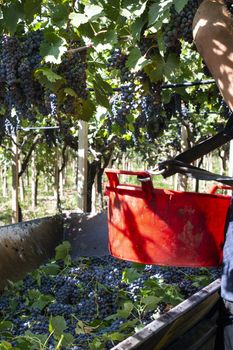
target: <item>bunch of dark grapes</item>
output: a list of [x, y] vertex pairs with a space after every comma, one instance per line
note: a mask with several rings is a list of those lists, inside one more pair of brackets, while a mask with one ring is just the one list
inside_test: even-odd
[[14, 125], [17, 123], [16, 118], [13, 118], [11, 112], [14, 108], [18, 116], [22, 116], [25, 112], [25, 98], [20, 87], [18, 73], [18, 65], [22, 57], [22, 51], [20, 43], [18, 39], [14, 36], [9, 36], [4, 34], [1, 38], [1, 72], [2, 88], [4, 92], [4, 98], [5, 114], [8, 118]]
[[87, 56], [87, 50], [75, 51], [80, 45], [80, 42], [72, 42], [67, 53], [64, 56], [61, 63], [58, 68], [58, 73], [66, 79], [68, 86], [74, 90], [78, 97], [85, 99], [87, 99], [88, 95], [86, 81]]
[[141, 37], [139, 43], [138, 41], [138, 46], [141, 52], [141, 54], [147, 58], [149, 58], [158, 53], [158, 45], [156, 37], [152, 36], [148, 37]]
[[39, 53], [39, 50], [43, 35], [42, 31], [31, 32], [25, 33], [19, 38], [15, 36], [10, 36], [5, 34], [1, 37], [0, 50], [0, 70], [1, 92], [1, 104], [4, 109], [4, 114], [14, 127], [17, 127], [20, 117], [26, 117], [30, 120], [35, 120], [35, 108], [39, 106], [40, 110], [43, 103], [43, 96], [44, 90], [41, 85], [33, 80], [33, 71], [39, 66], [42, 59]]
[[152, 95], [148, 95], [143, 98], [141, 107], [142, 109], [141, 114], [141, 118], [145, 120], [146, 122], [146, 130], [145, 135], [148, 141], [150, 142], [154, 142], [154, 141], [159, 135], [164, 128], [165, 124], [164, 119], [161, 114], [161, 107], [157, 102], [154, 96]]
[[57, 115], [58, 105], [57, 95], [46, 89], [44, 95], [44, 101], [46, 109], [51, 116], [55, 116]]
[[44, 132], [45, 140], [47, 144], [49, 147], [56, 146], [57, 141], [57, 137], [56, 132], [54, 129], [45, 129]]
[[[64, 77], [65, 83], [61, 88], [69, 87], [73, 89], [77, 96], [65, 96], [63, 100], [58, 100], [57, 92], [50, 91], [34, 79], [34, 72], [37, 68], [42, 67], [42, 58], [40, 54], [40, 47], [45, 35], [42, 29], [30, 32], [23, 33], [18, 37], [4, 34], [0, 38], [0, 81], [1, 85], [0, 98], [1, 108], [0, 112], [12, 126], [15, 130], [21, 118], [26, 118], [31, 121], [36, 121], [38, 113], [44, 116], [56, 116], [59, 112], [77, 115], [80, 110], [80, 98], [87, 99], [86, 73], [87, 63], [87, 55], [86, 50], [76, 51], [74, 46], [78, 44], [72, 42], [68, 51], [64, 56], [61, 64], [57, 66], [56, 71]], [[51, 67], [47, 64], [45, 67]]]
[[26, 105], [28, 110], [33, 106], [43, 103], [43, 89], [38, 89], [42, 93], [38, 99], [38, 93], [36, 93], [39, 84], [33, 79], [33, 72], [36, 68], [40, 67], [42, 58], [39, 52], [40, 46], [43, 39], [43, 31], [37, 30], [38, 31], [29, 32], [24, 35], [22, 45], [22, 49], [23, 55], [20, 63], [18, 67], [18, 74], [21, 88], [26, 98]]
[[171, 11], [171, 15], [170, 22], [163, 27], [164, 31], [164, 40], [165, 46], [169, 49], [180, 50], [180, 46], [179, 39], [184, 39], [187, 43], [192, 43], [193, 39], [192, 32], [192, 22], [199, 5], [199, 0], [189, 0], [188, 2], [180, 13], [177, 12], [174, 5], [172, 6]]
[[114, 48], [110, 53], [110, 57], [108, 59], [108, 67], [112, 69], [113, 68], [118, 69], [122, 70], [121, 69], [125, 67], [126, 59], [127, 61], [127, 56], [124, 54], [122, 52], [120, 48]]
[[0, 145], [1, 145], [3, 137], [4, 137], [5, 133], [5, 118], [4, 116], [0, 116]]
[[[131, 73], [129, 69], [126, 67], [126, 63], [127, 57], [121, 50], [117, 48], [111, 52], [111, 56], [108, 60], [108, 65], [109, 69], [118, 69], [120, 74], [120, 81], [121, 87], [118, 89], [120, 90], [118, 94], [114, 95], [111, 101], [112, 113], [110, 113], [108, 123], [108, 128], [109, 132], [112, 132], [112, 125], [115, 124], [119, 126], [122, 136], [126, 133], [127, 116], [130, 116], [131, 111], [135, 110], [136, 106], [135, 101], [135, 94], [136, 90], [135, 79], [136, 76], [135, 73]], [[125, 151], [127, 147], [127, 143], [125, 140], [121, 140], [120, 145], [122, 151]]]
[[[115, 49], [111, 52], [111, 56], [108, 61], [108, 65], [110, 69], [118, 69], [119, 71], [121, 87], [118, 94], [113, 97], [111, 106], [112, 108], [112, 112], [109, 116], [108, 121], [108, 127], [109, 133], [112, 133], [112, 125], [118, 125], [123, 136], [127, 131], [127, 117], [133, 112], [135, 120], [133, 125], [134, 127], [134, 131], [132, 135], [132, 139], [134, 146], [137, 146], [144, 137], [150, 142], [154, 142], [155, 138], [161, 133], [165, 126], [165, 120], [161, 100], [161, 82], [156, 83], [150, 83], [148, 77], [143, 70], [133, 73], [126, 67], [127, 56], [119, 49]], [[142, 54], [151, 55], [156, 53], [157, 47], [154, 38], [142, 38], [139, 43], [139, 46]], [[120, 145], [122, 151], [125, 151], [127, 147], [127, 142], [122, 138]], [[146, 92], [144, 88], [144, 82], [149, 86], [149, 92]]]

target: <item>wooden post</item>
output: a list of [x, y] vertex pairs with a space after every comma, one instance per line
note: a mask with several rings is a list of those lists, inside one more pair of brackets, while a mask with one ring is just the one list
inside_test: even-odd
[[54, 184], [54, 193], [56, 200], [56, 206], [57, 210], [61, 211], [60, 194], [60, 190], [59, 173], [59, 156], [58, 149], [56, 146], [55, 153], [55, 167]]
[[[181, 152], [183, 152], [188, 149], [188, 144], [187, 139], [188, 141], [188, 135], [186, 127], [183, 124], [181, 127]], [[187, 189], [187, 177], [183, 175], [178, 175], [178, 189], [181, 191], [186, 191]]]
[[79, 211], [84, 212], [88, 211], [87, 210], [87, 164], [88, 142], [88, 123], [83, 121], [79, 121], [79, 139], [78, 160], [78, 207]]
[[14, 134], [12, 138], [13, 139], [12, 148], [12, 223], [18, 223], [19, 221], [19, 185], [18, 172], [19, 174], [18, 167], [18, 151], [17, 140], [18, 142], [17, 134]]
[[97, 179], [96, 177], [93, 185], [92, 188], [92, 206], [91, 211], [92, 213], [96, 213], [96, 208], [97, 200], [96, 196], [97, 190], [96, 186], [97, 188]]
[[[20, 199], [22, 203], [24, 200], [24, 183], [22, 175], [19, 179], [19, 187]], [[20, 173], [21, 170], [21, 165], [22, 167], [20, 158], [19, 156], [19, 160], [18, 167]]]
[[2, 193], [4, 198], [7, 198], [8, 196], [7, 178], [7, 165], [5, 161], [4, 163], [2, 175]]
[[37, 203], [36, 202], [36, 170], [35, 157], [35, 153], [33, 150], [31, 160], [31, 198], [32, 210], [34, 211], [36, 207]]

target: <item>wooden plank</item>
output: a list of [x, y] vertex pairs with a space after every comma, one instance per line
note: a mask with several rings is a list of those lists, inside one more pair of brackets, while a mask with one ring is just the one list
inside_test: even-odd
[[88, 123], [84, 121], [80, 121], [79, 124], [79, 139], [78, 160], [78, 208], [80, 212], [86, 212], [87, 210], [87, 163], [88, 141]]
[[117, 345], [111, 350], [153, 350], [162, 350], [177, 339], [179, 337], [190, 329], [202, 319], [212, 308], [217, 302], [219, 298], [218, 291], [220, 287], [220, 280], [216, 280], [208, 286], [184, 301], [156, 320], [147, 325], [141, 330]]
[[18, 175], [19, 171], [18, 166], [18, 148], [17, 144], [18, 140], [16, 133], [12, 137], [12, 223], [18, 223], [19, 221], [19, 180]]

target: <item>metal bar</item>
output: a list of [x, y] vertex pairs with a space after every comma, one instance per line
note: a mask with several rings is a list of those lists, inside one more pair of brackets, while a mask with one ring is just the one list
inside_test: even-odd
[[163, 89], [167, 88], [171, 88], [188, 87], [202, 85], [212, 84], [215, 83], [215, 80], [205, 80], [207, 81], [202, 81], [188, 82], [178, 83], [164, 84], [160, 87]]
[[[204, 85], [211, 84], [215, 83], [215, 80], [205, 80], [207, 81], [202, 81], [188, 82], [178, 83], [162, 84], [161, 87], [162, 89], [171, 88], [189, 87], [193, 86]], [[123, 88], [127, 86], [123, 85], [119, 88], [112, 88], [113, 91], [121, 91], [122, 87]], [[88, 88], [87, 90], [91, 92], [96, 91], [92, 88]]]
[[33, 130], [40, 130], [55, 129], [59, 129], [59, 126], [46, 126], [44, 127], [19, 127], [18, 130], [28, 131]]
[[[185, 163], [190, 163], [208, 153], [219, 147], [220, 147], [229, 141], [233, 138], [233, 131], [226, 132], [225, 128], [223, 131], [211, 137], [188, 150], [176, 156], [174, 159], [175, 160], [181, 161]], [[171, 168], [167, 170], [169, 171], [164, 172], [162, 176], [167, 177], [173, 175], [177, 172]]]

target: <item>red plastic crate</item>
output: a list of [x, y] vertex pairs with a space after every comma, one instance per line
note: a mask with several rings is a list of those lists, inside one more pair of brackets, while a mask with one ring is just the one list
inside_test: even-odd
[[[140, 172], [106, 169], [109, 182], [106, 188], [106, 193], [109, 197], [108, 214], [109, 248], [111, 255], [118, 258], [140, 263], [170, 266], [204, 267], [221, 265], [222, 259], [222, 250], [224, 239], [224, 227], [227, 211], [230, 204], [231, 196], [209, 193], [181, 192], [170, 190], [153, 188], [150, 174], [144, 171]], [[119, 174], [136, 175], [142, 179], [141, 186], [135, 186], [127, 184], [120, 184]], [[221, 187], [231, 189], [225, 185]]]

